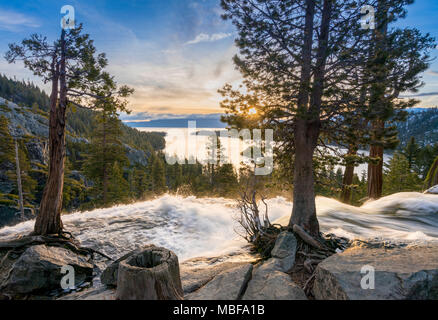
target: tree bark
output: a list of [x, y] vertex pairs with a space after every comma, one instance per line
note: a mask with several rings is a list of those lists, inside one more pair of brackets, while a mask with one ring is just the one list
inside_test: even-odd
[[[53, 76], [52, 83], [51, 104], [49, 126], [49, 167], [48, 178], [44, 189], [39, 213], [36, 219], [34, 230], [34, 234], [38, 235], [57, 234], [62, 233], [63, 225], [61, 220], [62, 200], [64, 179], [65, 153], [65, 124], [66, 120], [65, 116], [67, 101], [66, 70], [65, 53], [65, 30], [62, 30], [61, 39], [61, 60], [59, 65], [57, 62], [57, 57], [53, 57], [52, 68]], [[59, 93], [59, 105], [58, 102], [58, 91]], [[58, 87], [58, 80], [59, 82], [59, 90]]]
[[315, 181], [314, 179], [313, 156], [316, 145], [316, 141], [319, 134], [319, 127], [309, 125], [306, 120], [299, 120], [296, 125], [295, 136], [295, 151], [294, 174], [293, 205], [293, 210], [289, 225], [291, 227], [296, 224], [302, 227], [313, 236], [319, 236], [319, 224], [316, 215], [315, 193], [314, 186]]
[[[376, 144], [370, 146], [370, 152], [369, 156], [372, 158], [380, 158], [376, 163], [370, 162], [368, 165], [368, 198], [373, 199], [378, 199], [382, 196], [383, 188], [383, 158], [384, 150], [383, 146]], [[373, 124], [373, 130], [379, 135], [382, 130], [384, 130], [384, 123], [381, 121], [375, 121]]]
[[343, 183], [341, 195], [341, 200], [342, 202], [347, 204], [351, 204], [351, 186], [353, 181], [354, 173], [354, 165], [352, 164], [348, 164], [345, 166], [345, 170], [343, 178]]
[[324, 1], [319, 37], [313, 84], [309, 99], [309, 86], [311, 78], [312, 50], [313, 32], [315, 9], [315, 2], [311, 0], [307, 0], [306, 19], [305, 23], [303, 53], [303, 65], [302, 69], [300, 91], [298, 101], [298, 118], [296, 121], [294, 133], [295, 151], [294, 174], [293, 209], [290, 221], [289, 226], [297, 225], [302, 227], [308, 231], [312, 236], [319, 237], [319, 225], [316, 214], [314, 180], [313, 155], [316, 147], [320, 132], [320, 112], [324, 85], [329, 33], [329, 29], [331, 17], [332, 1], [328, 0]]
[[[371, 89], [371, 106], [379, 110], [385, 109], [382, 107], [386, 103], [384, 84], [388, 76], [386, 69], [387, 53], [387, 47], [386, 40], [388, 29], [388, 9], [386, 0], [378, 0], [378, 28], [375, 29], [374, 34], [375, 50], [374, 54], [375, 58], [373, 68], [377, 68], [374, 72], [373, 85]], [[382, 196], [383, 186], [383, 164], [385, 124], [385, 120], [377, 113], [377, 117], [372, 122], [372, 134], [374, 142], [370, 147], [370, 157], [381, 159], [376, 163], [370, 162], [368, 166], [368, 199], [377, 199]]]
[[316, 233], [320, 230], [316, 216], [316, 208], [315, 203], [313, 167], [313, 150], [306, 134], [307, 130], [307, 123], [306, 119], [309, 101], [309, 92], [311, 77], [312, 48], [313, 32], [315, 9], [315, 2], [312, 0], [306, 0], [306, 9], [304, 37], [302, 52], [303, 61], [301, 71], [300, 87], [297, 102], [297, 119], [295, 124], [294, 133], [295, 156], [294, 165], [293, 209], [289, 224], [290, 228], [295, 224], [303, 227], [311, 233]]
[[118, 300], [183, 300], [183, 291], [180, 276], [178, 258], [173, 252], [163, 248], [155, 247], [151, 247], [120, 262], [118, 271], [117, 282], [117, 290], [116, 295]]
[[[353, 184], [354, 172], [355, 164], [347, 159], [343, 179], [341, 197], [342, 202], [347, 204], [351, 204], [351, 185]], [[355, 156], [357, 153], [357, 147], [355, 146], [350, 146], [348, 152], [347, 156]]]

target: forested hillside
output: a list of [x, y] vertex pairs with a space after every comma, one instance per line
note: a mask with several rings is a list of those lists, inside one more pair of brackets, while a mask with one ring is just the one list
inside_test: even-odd
[[[187, 195], [192, 194], [199, 196], [233, 196], [237, 194], [240, 184], [246, 184], [249, 172], [243, 170], [239, 178], [232, 165], [204, 165], [200, 163], [193, 165], [170, 165], [165, 162], [163, 151], [165, 146], [164, 133], [153, 133], [141, 132], [125, 125], [117, 118], [110, 118], [102, 112], [78, 108], [70, 108], [67, 115], [67, 152], [63, 199], [63, 211], [111, 206], [115, 204], [141, 200], [167, 192], [176, 192]], [[33, 84], [14, 80], [1, 75], [0, 100], [0, 140], [3, 146], [0, 156], [0, 226], [17, 222], [22, 218], [18, 214], [19, 193], [17, 186], [15, 144], [17, 140], [25, 211], [26, 218], [32, 218], [38, 210], [47, 178], [48, 162], [48, 95]], [[279, 179], [268, 177], [260, 180], [260, 184], [268, 183], [271, 190], [277, 189], [271, 182]]]
[[[140, 169], [146, 176], [152, 174], [153, 164], [158, 165], [156, 159], [162, 162], [161, 152], [165, 147], [164, 135], [160, 133], [145, 133], [126, 126], [117, 119], [112, 124], [118, 133], [114, 141], [115, 150], [125, 161], [122, 166], [116, 160], [92, 152], [98, 144], [100, 131], [99, 112], [85, 109], [71, 108], [67, 116], [67, 152], [65, 182], [63, 197], [63, 206], [66, 211], [82, 208], [105, 206], [111, 203], [124, 202], [140, 194], [136, 187], [135, 181]], [[0, 76], [0, 113], [2, 150], [0, 157], [0, 226], [16, 220], [19, 196], [17, 185], [15, 142], [16, 140], [26, 216], [33, 216], [38, 208], [47, 176], [48, 164], [48, 122], [49, 96], [32, 83], [9, 79], [5, 76]], [[111, 201], [103, 202], [100, 195], [103, 187], [99, 181], [99, 167], [108, 164], [110, 173], [118, 169], [118, 174], [104, 186], [111, 192]], [[94, 157], [96, 172], [86, 171]], [[112, 145], [108, 144], [104, 148], [111, 149]], [[153, 187], [144, 190], [154, 192]]]
[[399, 138], [401, 142], [400, 146], [405, 146], [409, 141], [410, 137], [414, 137], [418, 144], [422, 145], [433, 144], [438, 141], [438, 109], [436, 106], [435, 108], [425, 109], [421, 109], [421, 111], [415, 112], [410, 113], [406, 122], [401, 122], [397, 125], [399, 133]]

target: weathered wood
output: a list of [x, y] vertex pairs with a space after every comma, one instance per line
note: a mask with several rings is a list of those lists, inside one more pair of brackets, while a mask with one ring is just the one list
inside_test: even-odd
[[24, 203], [23, 198], [22, 185], [21, 174], [19, 157], [18, 148], [18, 144], [16, 138], [15, 141], [15, 149], [16, 165], [17, 185], [19, 196], [19, 206], [21, 215], [21, 219], [24, 219]]
[[[60, 65], [57, 61], [58, 57], [54, 54], [51, 68], [52, 80], [52, 92], [50, 98], [49, 135], [49, 160], [48, 176], [41, 200], [39, 213], [36, 218], [34, 229], [34, 234], [39, 235], [56, 234], [62, 232], [63, 226], [61, 219], [62, 198], [64, 178], [65, 132], [65, 109], [61, 106], [58, 98], [60, 73], [61, 71], [65, 73], [65, 69], [60, 70]], [[63, 37], [65, 37], [65, 32], [63, 29]]]
[[183, 300], [183, 293], [179, 268], [178, 258], [173, 252], [163, 248], [155, 247], [151, 247], [120, 262], [118, 274], [116, 297], [120, 300]]
[[315, 239], [309, 235], [306, 231], [299, 226], [295, 224], [294, 226], [293, 224], [293, 231], [300, 236], [301, 239], [308, 244], [318, 249], [324, 250], [322, 249], [324, 249], [322, 245]]

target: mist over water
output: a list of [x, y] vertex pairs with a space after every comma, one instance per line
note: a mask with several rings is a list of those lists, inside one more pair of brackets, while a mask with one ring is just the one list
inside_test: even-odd
[[[239, 213], [233, 200], [220, 198], [202, 198], [165, 195], [154, 200], [79, 213], [62, 216], [65, 228], [82, 241], [83, 245], [97, 249], [116, 258], [142, 245], [153, 244], [171, 249], [179, 256], [180, 261], [199, 256], [211, 256], [245, 250], [246, 243], [238, 235], [239, 227], [236, 219]], [[396, 241], [425, 241], [438, 240], [438, 195], [429, 195], [417, 193], [399, 193], [366, 204], [360, 208], [346, 205], [335, 200], [322, 197], [317, 198], [317, 210], [322, 232], [331, 232], [351, 239], [356, 238], [364, 239], [375, 238]], [[269, 206], [269, 215], [271, 222], [275, 221], [287, 225], [293, 205], [283, 198], [277, 197], [267, 201]], [[28, 233], [32, 230], [34, 221], [28, 221], [12, 227], [0, 228], [0, 238], [15, 236]]]

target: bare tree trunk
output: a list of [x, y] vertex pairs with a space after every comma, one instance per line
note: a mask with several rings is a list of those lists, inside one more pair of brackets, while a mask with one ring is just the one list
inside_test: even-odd
[[[62, 232], [63, 226], [61, 219], [62, 201], [64, 179], [65, 143], [65, 124], [66, 120], [65, 116], [67, 100], [67, 96], [65, 54], [65, 30], [62, 30], [61, 39], [61, 60], [59, 65], [55, 56], [52, 65], [53, 75], [52, 84], [51, 105], [49, 126], [49, 140], [50, 158], [48, 178], [44, 190], [39, 213], [36, 219], [34, 230], [34, 234], [41, 235], [54, 234], [58, 234]], [[60, 83], [60, 88], [58, 89], [58, 79]], [[58, 92], [59, 90], [59, 106], [58, 103]]]
[[[354, 172], [355, 164], [347, 159], [347, 163], [346, 163], [342, 186], [341, 199], [342, 202], [347, 204], [351, 204], [351, 185], [353, 184]], [[357, 147], [355, 146], [350, 146], [348, 152], [347, 156], [355, 156], [357, 153]]]
[[311, 78], [311, 74], [313, 30], [315, 9], [315, 2], [312, 0], [307, 0], [306, 19], [305, 23], [303, 53], [303, 64], [301, 78], [300, 94], [298, 100], [298, 119], [296, 123], [294, 135], [295, 149], [294, 176], [293, 210], [289, 225], [291, 226], [295, 224], [303, 227], [313, 236], [319, 236], [319, 225], [316, 214], [314, 182], [313, 153], [316, 147], [320, 132], [320, 121], [319, 121], [324, 83], [328, 44], [329, 30], [331, 15], [332, 4], [331, 0], [325, 0], [323, 8], [319, 37], [316, 66], [314, 76], [313, 86], [310, 97], [310, 105], [307, 111], [307, 106], [309, 103], [309, 86]]
[[[382, 196], [383, 186], [383, 160], [384, 150], [383, 146], [377, 144], [373, 144], [370, 148], [370, 152], [369, 156], [372, 158], [376, 158], [380, 159], [376, 162], [370, 162], [368, 165], [368, 198], [373, 199], [378, 199]], [[385, 125], [383, 121], [375, 120], [373, 123], [373, 133], [377, 136], [376, 140], [378, 141], [380, 136], [381, 136]]]
[[24, 205], [22, 187], [21, 173], [20, 166], [18, 148], [18, 144], [16, 138], [15, 140], [15, 149], [16, 165], [17, 185], [19, 196], [19, 206], [22, 220], [23, 218], [24, 220]]
[[376, 158], [380, 158], [377, 164], [371, 163], [368, 164], [368, 198], [373, 199], [377, 199], [382, 196], [383, 184], [383, 157], [384, 151], [383, 147], [376, 145], [372, 145], [370, 148], [370, 157]]
[[296, 223], [312, 233], [320, 231], [316, 217], [316, 212], [314, 188], [313, 165], [313, 150], [308, 143], [306, 135], [307, 127], [307, 123], [306, 119], [309, 101], [309, 90], [311, 78], [312, 46], [315, 9], [315, 4], [314, 0], [306, 0], [306, 13], [305, 20], [304, 39], [302, 51], [303, 63], [301, 69], [301, 74], [300, 87], [297, 102], [298, 112], [294, 130], [294, 141], [295, 149], [294, 172], [293, 209], [289, 224], [290, 228]]
[[108, 185], [108, 174], [107, 161], [106, 156], [107, 158], [106, 149], [107, 144], [106, 137], [106, 123], [107, 119], [105, 115], [105, 111], [104, 110], [103, 121], [103, 155], [104, 159], [103, 166], [103, 201], [105, 205], [107, 203]]
[[[388, 76], [386, 69], [386, 40], [388, 29], [388, 9], [386, 0], [378, 0], [378, 10], [380, 18], [378, 20], [378, 28], [374, 31], [375, 51], [374, 55], [377, 57], [377, 66], [372, 66], [378, 69], [373, 80], [375, 83], [371, 91], [371, 96], [372, 106], [374, 106], [378, 109], [382, 109], [382, 104], [386, 104], [385, 95], [385, 91], [382, 87], [385, 80]], [[377, 199], [382, 196], [383, 184], [383, 160], [384, 148], [382, 144], [384, 139], [385, 121], [377, 117], [372, 123], [372, 135], [375, 142], [370, 145], [370, 157], [381, 159], [376, 163], [369, 163], [368, 168], [368, 198], [373, 199]]]
[[295, 136], [295, 151], [294, 174], [293, 205], [293, 210], [289, 225], [292, 226], [296, 224], [302, 227], [313, 236], [319, 235], [319, 226], [316, 214], [316, 210], [314, 184], [313, 157], [315, 146], [314, 141], [309, 141], [319, 133], [319, 128], [314, 126], [309, 126], [305, 120], [299, 120], [296, 125]]
[[354, 173], [354, 165], [349, 163], [345, 166], [345, 170], [343, 178], [343, 183], [341, 195], [341, 200], [342, 202], [347, 204], [351, 204], [351, 186], [353, 181]]

